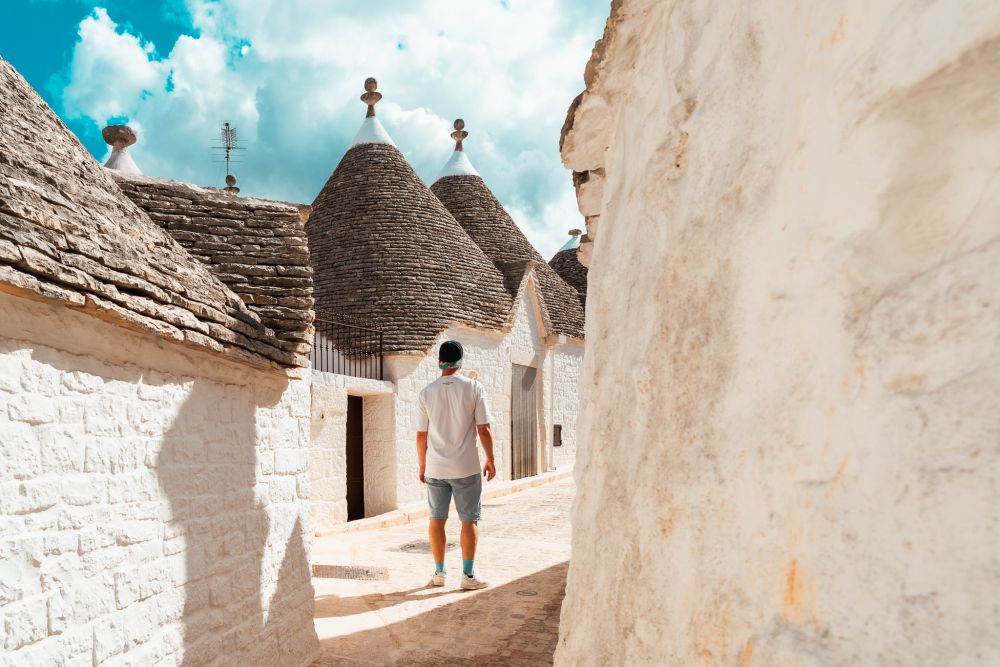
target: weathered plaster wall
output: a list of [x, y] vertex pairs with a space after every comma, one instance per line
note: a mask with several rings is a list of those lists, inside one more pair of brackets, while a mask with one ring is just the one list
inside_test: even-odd
[[589, 274], [587, 337], [572, 559], [556, 657], [558, 665], [963, 666], [1000, 664], [998, 525], [1000, 521], [1000, 279], [1000, 115], [996, 77], [1000, 62], [1000, 5], [988, 1], [771, 3], [617, 1], [607, 38], [587, 72], [588, 87], [562, 148], [572, 170], [606, 170]]
[[309, 411], [309, 381], [250, 367], [103, 322], [67, 309], [0, 294], [0, 549], [0, 610], [4, 657], [19, 665], [199, 663], [300, 665], [318, 649], [312, 625], [312, 594], [307, 557], [310, 537], [305, 499], [309, 490], [305, 469]]

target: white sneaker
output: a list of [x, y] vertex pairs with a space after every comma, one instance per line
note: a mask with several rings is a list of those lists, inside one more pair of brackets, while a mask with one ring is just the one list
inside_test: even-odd
[[474, 574], [470, 576], [462, 574], [461, 579], [461, 589], [466, 590], [476, 590], [485, 588], [489, 586], [487, 582], [479, 578], [478, 575]]
[[430, 586], [435, 586], [440, 587], [445, 586], [446, 580], [446, 572], [435, 572], [432, 576], [428, 584]]

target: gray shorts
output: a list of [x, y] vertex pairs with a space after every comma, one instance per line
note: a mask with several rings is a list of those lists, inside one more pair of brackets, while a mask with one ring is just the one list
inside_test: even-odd
[[427, 489], [427, 495], [431, 519], [443, 520], [448, 518], [450, 503], [454, 495], [456, 510], [462, 522], [479, 522], [481, 517], [481, 506], [482, 476], [478, 473], [467, 477], [455, 479], [447, 479], [425, 478]]

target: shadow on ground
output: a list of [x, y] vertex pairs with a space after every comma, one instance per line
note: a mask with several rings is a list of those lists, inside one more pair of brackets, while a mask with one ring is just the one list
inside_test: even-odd
[[[322, 657], [314, 663], [314, 667], [385, 664], [398, 665], [461, 665], [465, 666], [550, 665], [557, 641], [560, 610], [564, 593], [568, 562], [564, 562], [500, 586], [473, 593], [461, 594], [458, 600], [404, 620], [374, 629], [326, 639], [322, 643]], [[317, 604], [317, 616], [345, 616], [346, 613], [321, 613], [322, 598]], [[414, 590], [381, 596], [391, 600], [393, 595], [413, 598]], [[378, 596], [361, 596], [347, 599], [348, 604], [356, 604], [365, 598]], [[451, 587], [445, 593], [456, 593]]]
[[456, 591], [423, 586], [407, 590], [388, 593], [375, 593], [352, 597], [343, 597], [331, 594], [317, 597], [315, 601], [315, 618], [343, 617], [383, 609], [406, 602], [417, 600], [424, 600], [452, 594]]

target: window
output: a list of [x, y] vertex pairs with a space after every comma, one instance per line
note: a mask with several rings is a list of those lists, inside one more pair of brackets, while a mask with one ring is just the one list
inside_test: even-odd
[[554, 425], [553, 446], [558, 447], [562, 445], [562, 425]]

